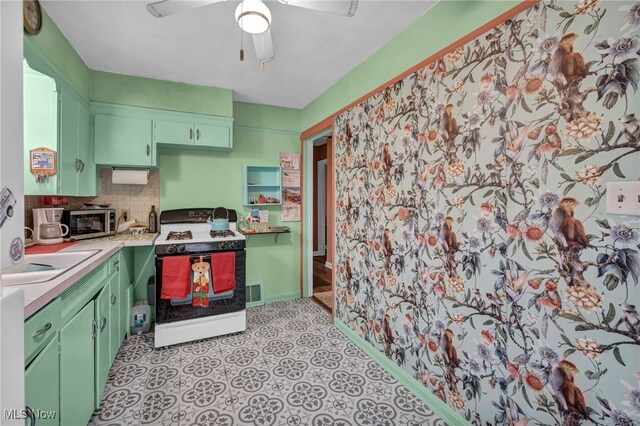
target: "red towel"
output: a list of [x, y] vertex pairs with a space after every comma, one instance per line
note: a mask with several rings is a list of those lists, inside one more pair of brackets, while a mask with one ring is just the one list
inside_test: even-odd
[[191, 262], [189, 256], [165, 256], [162, 261], [162, 282], [161, 299], [184, 299], [189, 295], [191, 287]]
[[219, 253], [211, 253], [211, 268], [214, 294], [224, 293], [236, 289], [235, 270], [235, 252], [223, 252]]

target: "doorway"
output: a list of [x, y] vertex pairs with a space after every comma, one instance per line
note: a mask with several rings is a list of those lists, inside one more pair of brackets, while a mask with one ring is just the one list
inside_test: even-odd
[[332, 255], [329, 247], [328, 228], [329, 208], [331, 208], [330, 195], [331, 188], [329, 168], [332, 161], [328, 158], [332, 155], [331, 144], [331, 133], [316, 137], [313, 141], [311, 157], [312, 180], [312, 206], [311, 211], [312, 221], [311, 225], [312, 241], [311, 259], [312, 291], [312, 298], [323, 307], [331, 312], [333, 308], [333, 292], [331, 263]]

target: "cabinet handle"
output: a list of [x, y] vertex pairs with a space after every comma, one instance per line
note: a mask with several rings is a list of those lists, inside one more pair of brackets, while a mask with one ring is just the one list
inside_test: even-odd
[[92, 320], [92, 339], [95, 340], [97, 334], [98, 324], [96, 320], [94, 320], [96, 319]]
[[146, 146], [146, 155], [149, 156], [150, 154], [150, 146], [148, 143]]
[[200, 136], [200, 131], [198, 128], [196, 131], [196, 139], [199, 140]]
[[107, 318], [102, 315], [101, 314], [100, 323], [99, 331], [102, 332], [105, 328], [107, 322]]
[[84, 171], [85, 165], [83, 161], [81, 160], [79, 160], [80, 164], [80, 168], [79, 172], [82, 173]]
[[78, 172], [80, 167], [79, 165], [79, 161], [80, 161], [77, 157], [75, 160], [75, 171], [77, 171]]
[[118, 265], [119, 264], [119, 260], [115, 260], [114, 263], [114, 265]]
[[117, 299], [116, 295], [113, 292], [111, 295], [111, 304], [114, 305], [116, 303]]
[[189, 129], [189, 139], [192, 140], [193, 138], [193, 129], [191, 129], [193, 128]]
[[28, 406], [25, 407], [26, 415], [26, 420], [30, 421], [28, 422], [29, 426], [35, 426], [36, 424], [36, 418], [34, 413], [32, 409]]
[[50, 322], [47, 322], [43, 327], [35, 332], [32, 337], [36, 337], [41, 335], [45, 333], [51, 329], [52, 325]]

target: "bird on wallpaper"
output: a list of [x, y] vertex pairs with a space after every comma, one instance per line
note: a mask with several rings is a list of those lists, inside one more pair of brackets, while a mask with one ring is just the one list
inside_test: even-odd
[[446, 254], [455, 254], [458, 250], [458, 243], [456, 235], [453, 229], [454, 218], [447, 216], [444, 222], [441, 227], [440, 234], [440, 242]]
[[350, 260], [350, 259], [347, 255], [345, 262], [345, 270], [346, 288], [347, 292], [351, 292], [351, 288], [352, 278], [353, 278], [351, 265]]
[[496, 317], [502, 320], [503, 317], [501, 311], [503, 305], [504, 307], [504, 302], [501, 297], [494, 293], [485, 293], [491, 305], [491, 313]]
[[479, 289], [475, 288], [473, 297], [470, 302], [471, 306], [476, 308], [479, 311], [483, 311], [485, 307], [485, 304]]
[[390, 323], [390, 318], [388, 314], [385, 314], [383, 318], [384, 344], [385, 342], [385, 355], [391, 359], [392, 353], [393, 336], [392, 329]]
[[574, 44], [578, 36], [576, 33], [568, 33], [561, 38], [551, 59], [550, 71], [556, 85], [561, 88], [565, 87], [569, 84], [574, 84], [578, 85], [589, 73], [584, 61], [583, 56], [578, 52], [574, 52]]
[[451, 329], [447, 328], [442, 334], [440, 340], [440, 349], [446, 366], [454, 369], [459, 367], [459, 362], [456, 349], [453, 343], [453, 339], [454, 333]]
[[454, 142], [455, 138], [459, 135], [459, 129], [455, 118], [453, 115], [453, 104], [448, 104], [445, 108], [441, 117], [440, 126], [443, 136], [445, 144], [445, 157], [451, 162], [456, 150]]
[[351, 143], [352, 135], [351, 124], [349, 119], [347, 119], [345, 123], [345, 131], [347, 146], [349, 146], [350, 141]]
[[553, 370], [549, 378], [549, 382], [553, 390], [554, 397], [562, 410], [585, 419], [591, 420], [590, 415], [587, 409], [584, 396], [581, 390], [574, 383], [574, 375], [579, 372], [576, 366], [572, 362], [562, 359]]
[[634, 305], [629, 304], [625, 302], [625, 303], [620, 304], [622, 310], [619, 319], [614, 328], [617, 330], [620, 325], [624, 323], [627, 328], [629, 332], [635, 336], [640, 336], [640, 318], [638, 313]]
[[626, 114], [620, 118], [621, 123], [620, 132], [615, 142], [616, 143], [624, 136], [627, 140], [628, 143], [633, 143], [637, 144], [640, 143], [640, 119], [636, 118], [634, 113]]
[[580, 204], [574, 197], [563, 197], [560, 201], [558, 206], [553, 213], [549, 223], [549, 227], [552, 231], [554, 235], [554, 239], [559, 248], [564, 250], [574, 248], [580, 250], [588, 247], [595, 248], [589, 242], [586, 236], [583, 224], [580, 220], [575, 218], [574, 213], [575, 207]]

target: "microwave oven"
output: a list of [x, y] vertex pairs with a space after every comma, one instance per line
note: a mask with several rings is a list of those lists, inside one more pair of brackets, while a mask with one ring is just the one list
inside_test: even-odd
[[75, 240], [102, 237], [116, 234], [116, 209], [88, 209], [86, 210], [65, 210], [62, 215], [61, 222], [69, 227], [69, 233], [68, 238]]

